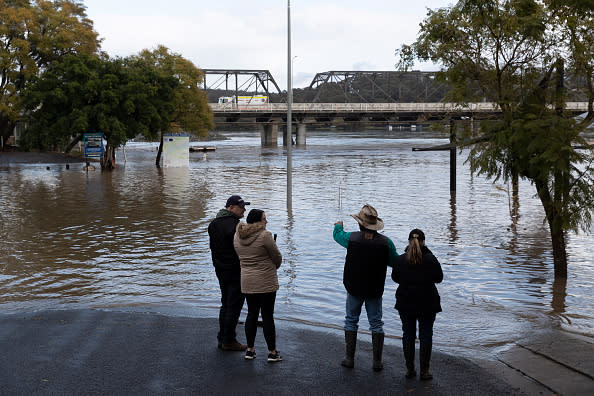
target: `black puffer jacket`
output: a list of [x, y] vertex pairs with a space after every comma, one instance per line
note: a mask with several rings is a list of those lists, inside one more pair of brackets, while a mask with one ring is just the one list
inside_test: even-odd
[[[345, 262], [343, 277], [343, 283], [349, 294], [362, 298], [380, 298], [383, 294], [389, 257], [388, 237], [375, 232], [363, 232], [359, 231], [350, 233], [350, 235]], [[370, 239], [365, 238], [365, 233], [370, 233], [374, 236]]]
[[417, 316], [423, 313], [434, 313], [441, 312], [440, 297], [437, 288], [434, 284], [439, 283], [443, 280], [443, 274], [440, 263], [432, 253], [426, 246], [422, 246], [422, 264], [418, 266], [412, 266], [409, 262], [407, 253], [398, 256], [391, 276], [394, 281], [399, 284], [396, 293], [396, 303], [395, 307], [400, 313], [404, 314]]
[[214, 220], [208, 225], [208, 232], [210, 240], [210, 246], [213, 264], [215, 269], [223, 271], [234, 270], [240, 273], [240, 263], [239, 258], [235, 251], [233, 243], [236, 227], [240, 220], [235, 214], [225, 209], [221, 209]]

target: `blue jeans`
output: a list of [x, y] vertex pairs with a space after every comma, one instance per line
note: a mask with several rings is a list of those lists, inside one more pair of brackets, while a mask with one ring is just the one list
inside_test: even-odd
[[382, 317], [383, 313], [382, 306], [382, 297], [376, 298], [365, 298], [353, 296], [347, 292], [346, 305], [346, 310], [344, 330], [347, 331], [358, 331], [358, 324], [363, 304], [365, 304], [365, 307], [370, 327], [370, 331], [373, 333], [383, 333], [383, 324]]

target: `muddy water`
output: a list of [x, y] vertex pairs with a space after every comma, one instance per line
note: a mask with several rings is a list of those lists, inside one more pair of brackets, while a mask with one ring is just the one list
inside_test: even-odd
[[[332, 240], [333, 222], [343, 220], [348, 231], [358, 228], [349, 214], [356, 213], [365, 202], [376, 206], [386, 225], [385, 232], [402, 252], [411, 227], [424, 229], [428, 245], [443, 265], [445, 280], [439, 287], [444, 312], [437, 317], [434, 340], [437, 349], [471, 355], [491, 353], [537, 328], [552, 326], [594, 335], [594, 240], [592, 233], [568, 236], [570, 261], [568, 282], [554, 282], [552, 254], [541, 208], [530, 183], [520, 183], [520, 218], [514, 226], [509, 213], [508, 186], [471, 176], [462, 155], [457, 158], [458, 191], [454, 197], [449, 192], [449, 152], [413, 152], [411, 147], [425, 147], [446, 143], [442, 138], [380, 131], [361, 133], [326, 131], [309, 134], [307, 147], [293, 150], [293, 212], [289, 215], [285, 206], [286, 160], [283, 148], [261, 148], [259, 135], [229, 132], [229, 140], [200, 143], [216, 147], [216, 152], [190, 154], [190, 169], [155, 169], [155, 144], [129, 144], [125, 153], [118, 152], [119, 169], [111, 173], [83, 172], [81, 164], [24, 164], [0, 165], [0, 308], [4, 313], [49, 309], [89, 307], [158, 312], [195, 316], [217, 316], [219, 292], [208, 249], [207, 225], [231, 193], [238, 193], [268, 214], [268, 229], [278, 234], [278, 243], [284, 257], [279, 273], [280, 286], [275, 313], [278, 318], [341, 328], [345, 293], [341, 282], [345, 250]], [[400, 323], [393, 306], [396, 286], [388, 277], [384, 299], [384, 318], [387, 335], [401, 336]], [[361, 329], [367, 329], [367, 320], [362, 318]]]

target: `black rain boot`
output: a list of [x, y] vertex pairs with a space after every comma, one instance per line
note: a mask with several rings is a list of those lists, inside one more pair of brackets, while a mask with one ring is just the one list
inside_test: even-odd
[[432, 374], [429, 370], [431, 354], [431, 345], [427, 346], [422, 343], [420, 345], [420, 380], [429, 380], [433, 378]]
[[373, 371], [380, 371], [383, 369], [382, 356], [384, 341], [384, 333], [372, 333], [373, 358]]
[[357, 331], [349, 331], [345, 330], [345, 338], [346, 350], [345, 359], [341, 363], [342, 366], [349, 368], [354, 368], [354, 359], [356, 347], [357, 335]]
[[415, 358], [415, 344], [414, 339], [406, 343], [403, 340], [403, 349], [405, 360], [407, 370], [405, 376], [407, 378], [412, 378], [416, 377], [416, 372], [414, 364]]

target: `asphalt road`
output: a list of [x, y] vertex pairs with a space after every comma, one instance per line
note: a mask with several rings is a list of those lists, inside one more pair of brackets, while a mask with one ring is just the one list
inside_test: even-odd
[[[66, 311], [49, 311], [0, 316], [0, 395], [71, 394], [256, 394], [365, 395], [398, 394], [429, 395], [520, 395], [525, 394], [468, 360], [435, 352], [432, 359], [433, 380], [421, 382], [417, 379], [404, 379], [404, 361], [398, 340], [390, 340], [385, 347], [384, 360], [385, 369], [378, 373], [372, 371], [371, 336], [359, 333], [355, 369], [346, 369], [339, 365], [345, 351], [342, 331], [316, 328], [277, 320], [277, 345], [283, 357], [283, 362], [267, 363], [263, 336], [260, 328], [256, 341], [257, 359], [246, 361], [242, 352], [226, 352], [216, 348], [218, 321], [214, 319], [163, 316], [158, 314], [132, 313], [96, 310], [70, 310]], [[244, 334], [241, 324], [237, 333]]]

